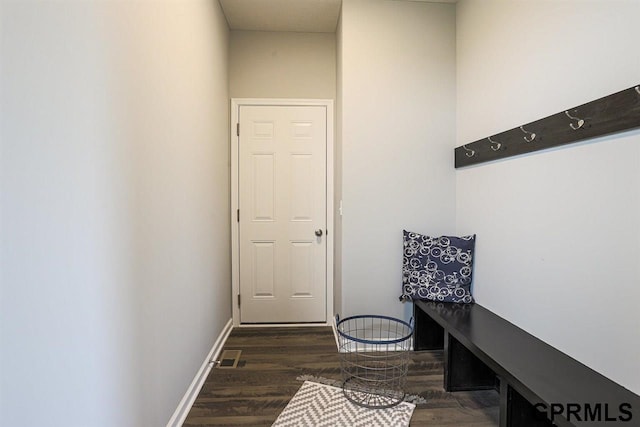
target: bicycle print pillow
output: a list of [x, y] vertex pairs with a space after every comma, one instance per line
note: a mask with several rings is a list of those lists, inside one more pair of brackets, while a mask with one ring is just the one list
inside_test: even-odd
[[471, 292], [475, 235], [458, 237], [450, 236], [433, 237], [403, 230], [403, 248], [402, 291], [401, 300], [430, 300], [442, 302], [467, 303], [474, 302]]

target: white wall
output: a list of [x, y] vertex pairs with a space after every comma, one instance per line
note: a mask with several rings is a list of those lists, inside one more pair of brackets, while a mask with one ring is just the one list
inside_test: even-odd
[[1, 209], [0, 424], [8, 426], [159, 426], [167, 422], [230, 315], [227, 26], [217, 2], [39, 2], [2, 2], [0, 30], [3, 65], [0, 81], [1, 131], [0, 181], [2, 186]]
[[336, 39], [333, 33], [258, 32], [252, 31], [232, 31], [230, 37], [229, 68], [229, 89], [231, 98], [308, 98], [335, 99], [336, 89]]
[[[476, 300], [519, 326], [635, 392], [640, 392], [640, 371], [636, 368], [640, 355], [640, 341], [636, 340], [640, 324], [640, 312], [636, 307], [640, 292], [640, 132], [634, 131], [457, 171], [457, 233], [478, 233], [474, 287]], [[474, 141], [639, 84], [640, 60], [633, 41], [640, 39], [640, 3], [633, 1], [474, 1], [462, 0], [457, 7], [458, 112], [457, 145]]]
[[455, 5], [381, 0], [344, 0], [342, 11], [341, 53], [339, 61], [342, 72], [342, 194], [343, 199], [342, 238], [342, 306], [335, 309], [342, 315], [361, 314], [384, 314], [408, 317], [411, 304], [402, 305], [397, 299], [401, 292], [402, 228], [436, 234], [453, 233], [455, 225], [455, 180], [452, 149], [455, 139]]

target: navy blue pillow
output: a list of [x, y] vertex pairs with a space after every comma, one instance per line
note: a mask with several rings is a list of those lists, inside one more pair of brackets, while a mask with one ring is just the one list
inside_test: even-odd
[[403, 230], [403, 290], [400, 300], [431, 300], [443, 302], [466, 303], [474, 302], [470, 289], [472, 281], [474, 246], [475, 248], [475, 235], [458, 237], [448, 236], [432, 237]]

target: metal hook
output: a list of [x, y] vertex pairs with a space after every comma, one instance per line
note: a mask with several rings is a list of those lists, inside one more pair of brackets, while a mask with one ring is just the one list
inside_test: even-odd
[[574, 116], [570, 115], [568, 111], [565, 111], [565, 114], [570, 118], [577, 121], [577, 124], [570, 123], [570, 127], [574, 130], [577, 130], [581, 128], [585, 123], [585, 121], [584, 120]]
[[530, 132], [524, 129], [523, 126], [520, 126], [520, 129], [526, 134], [523, 138], [527, 143], [532, 142], [536, 137], [536, 133]]
[[640, 86], [637, 86], [634, 88], [636, 92], [640, 95]]
[[469, 149], [465, 146], [467, 145], [462, 145], [463, 149], [467, 151], [466, 152], [465, 155], [470, 158], [474, 156], [475, 154], [475, 150]]
[[[499, 151], [502, 145], [500, 142], [493, 141], [491, 138], [491, 136], [489, 136], [488, 139], [491, 144], [491, 149], [494, 151]], [[497, 146], [492, 145], [494, 144], [497, 144]]]

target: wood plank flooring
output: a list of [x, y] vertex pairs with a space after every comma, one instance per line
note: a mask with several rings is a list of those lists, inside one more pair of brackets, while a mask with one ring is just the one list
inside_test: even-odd
[[[296, 377], [307, 374], [337, 380], [341, 379], [338, 354], [334, 336], [331, 327], [307, 327], [275, 328], [235, 328], [225, 343], [224, 350], [242, 350], [240, 367], [233, 369], [212, 369], [185, 422], [185, 427], [204, 426], [270, 426], [302, 384]], [[447, 393], [443, 391], [443, 351], [427, 351], [423, 352], [412, 352], [406, 389], [407, 393], [420, 395], [428, 401], [417, 406], [412, 417], [411, 426], [462, 426], [485, 427], [498, 425], [499, 398], [497, 392], [493, 391]]]

